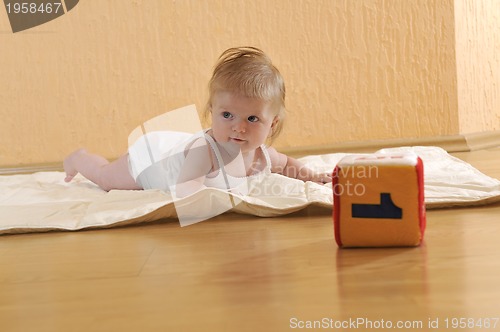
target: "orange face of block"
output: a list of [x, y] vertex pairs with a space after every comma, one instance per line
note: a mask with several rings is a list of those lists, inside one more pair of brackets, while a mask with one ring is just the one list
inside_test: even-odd
[[334, 185], [335, 196], [334, 209], [335, 228], [337, 241], [342, 247], [374, 247], [397, 246], [415, 246], [420, 244], [423, 234], [423, 195], [422, 168], [417, 165], [396, 165], [359, 165], [339, 166], [336, 170]]

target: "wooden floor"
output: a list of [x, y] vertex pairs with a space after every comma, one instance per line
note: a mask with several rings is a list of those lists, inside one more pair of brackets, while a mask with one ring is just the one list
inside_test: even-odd
[[[424, 246], [414, 248], [378, 249], [338, 249], [334, 241], [331, 213], [324, 209], [310, 209], [288, 216], [268, 219], [230, 214], [184, 228], [172, 220], [149, 225], [105, 230], [0, 236], [0, 331], [86, 331], [252, 331], [333, 330], [339, 323], [355, 331], [386, 331], [389, 324], [408, 324], [397, 331], [444, 331], [448, 325], [450, 331], [500, 331], [500, 204], [480, 207], [427, 211], [428, 222]], [[500, 149], [456, 154], [489, 175], [500, 178]], [[310, 329], [315, 324], [324, 328]]]

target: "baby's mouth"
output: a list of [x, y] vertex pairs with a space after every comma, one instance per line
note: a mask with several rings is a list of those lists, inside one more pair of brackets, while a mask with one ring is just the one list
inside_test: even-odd
[[246, 141], [240, 138], [232, 137], [231, 136], [230, 140], [237, 143], [242, 143]]

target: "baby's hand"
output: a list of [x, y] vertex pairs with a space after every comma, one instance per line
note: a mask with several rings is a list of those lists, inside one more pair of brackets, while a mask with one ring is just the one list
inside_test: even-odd
[[321, 172], [323, 173], [314, 172], [311, 178], [311, 181], [321, 184], [331, 183], [332, 181], [332, 173]]

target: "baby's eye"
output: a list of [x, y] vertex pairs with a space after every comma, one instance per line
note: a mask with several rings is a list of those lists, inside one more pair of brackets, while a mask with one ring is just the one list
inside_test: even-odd
[[249, 122], [256, 122], [260, 119], [256, 116], [249, 116], [248, 119]]
[[232, 116], [230, 112], [229, 112], [226, 111], [222, 113], [223, 117], [227, 119], [231, 118]]

